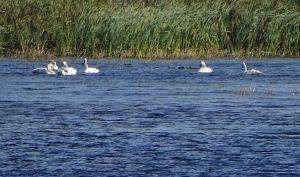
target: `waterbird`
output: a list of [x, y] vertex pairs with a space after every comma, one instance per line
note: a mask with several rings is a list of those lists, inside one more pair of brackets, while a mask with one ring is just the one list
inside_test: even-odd
[[73, 68], [74, 67], [69, 67], [66, 61], [63, 62], [63, 68], [62, 66], [59, 70], [59, 73], [62, 75], [76, 75], [77, 73], [77, 69]]
[[90, 74], [97, 73], [101, 70], [98, 69], [93, 67], [89, 67], [87, 63], [87, 58], [84, 58], [84, 64], [85, 66], [84, 73]]
[[53, 68], [54, 70], [58, 70], [58, 67], [55, 61], [56, 60], [51, 59], [53, 60], [49, 60], [53, 63]]
[[42, 67], [36, 68], [33, 70], [33, 73], [39, 74], [43, 74], [54, 75], [56, 74], [54, 70], [55, 70], [55, 66], [57, 67], [55, 62], [54, 60], [50, 60], [46, 68]]
[[211, 73], [213, 70], [209, 67], [207, 67], [204, 61], [201, 61], [201, 65], [199, 69], [199, 72], [204, 73]]
[[246, 65], [244, 61], [243, 64], [244, 71], [246, 74], [257, 75], [262, 74], [262, 72], [256, 69], [250, 69], [248, 70]]

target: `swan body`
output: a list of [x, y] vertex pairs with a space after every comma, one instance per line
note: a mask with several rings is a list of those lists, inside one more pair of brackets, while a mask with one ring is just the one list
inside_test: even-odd
[[87, 63], [87, 59], [85, 57], [84, 60], [84, 64], [85, 66], [84, 73], [89, 74], [98, 73], [100, 70], [96, 68], [90, 67], [89, 67]]
[[248, 70], [246, 65], [244, 61], [243, 64], [244, 71], [246, 74], [257, 75], [262, 74], [262, 72], [258, 70], [254, 69], [250, 69]]
[[54, 70], [55, 70], [55, 66], [56, 64], [57, 63], [53, 62], [55, 60], [50, 60], [46, 68], [42, 67], [36, 68], [33, 70], [33, 73], [39, 74], [43, 74], [54, 75], [56, 74]]
[[201, 63], [200, 69], [199, 67], [199, 72], [202, 73], [211, 73], [213, 71], [209, 66], [208, 68], [203, 60]]
[[77, 69], [73, 68], [74, 67], [69, 67], [66, 61], [63, 62], [63, 68], [62, 66], [59, 70], [59, 73], [62, 75], [76, 75], [77, 73]]

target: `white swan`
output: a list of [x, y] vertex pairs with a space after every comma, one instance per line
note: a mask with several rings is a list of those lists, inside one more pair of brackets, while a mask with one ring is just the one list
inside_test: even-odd
[[99, 69], [91, 67], [88, 66], [87, 62], [87, 58], [84, 58], [84, 64], [85, 66], [84, 73], [90, 74], [93, 73], [98, 73], [99, 71]]
[[246, 74], [250, 74], [255, 75], [262, 74], [262, 72], [258, 70], [254, 69], [252, 69], [248, 70], [246, 65], [244, 61], [243, 64], [244, 71]]
[[53, 64], [53, 68], [54, 70], [58, 70], [58, 67], [55, 61], [56, 60], [50, 60]]
[[204, 61], [201, 61], [201, 65], [199, 69], [199, 72], [204, 73], [211, 73], [213, 70], [209, 67], [207, 67]]
[[76, 75], [77, 74], [77, 70], [75, 68], [71, 67], [70, 68], [65, 60], [63, 63], [63, 68], [62, 66], [59, 70], [59, 73], [62, 75]]
[[54, 75], [56, 74], [54, 70], [55, 66], [55, 63], [52, 63], [54, 62], [50, 60], [46, 68], [42, 67], [36, 68], [33, 70], [33, 73], [39, 74], [43, 74]]

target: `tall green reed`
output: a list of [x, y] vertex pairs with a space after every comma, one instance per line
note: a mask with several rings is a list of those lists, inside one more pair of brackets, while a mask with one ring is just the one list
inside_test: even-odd
[[19, 53], [33, 55], [42, 55], [53, 54], [63, 56], [70, 55], [75, 56], [82, 55], [105, 56], [154, 57], [193, 57], [209, 55], [247, 55], [266, 56], [277, 55], [292, 56], [299, 55], [300, 47], [300, 15], [299, 6], [295, 3], [277, 0], [256, 0], [252, 1], [242, 0], [235, 1], [227, 0], [219, 0], [212, 2], [205, 0], [200, 2], [195, 0], [170, 0], [166, 1], [150, 0], [129, 0], [125, 1], [111, 0], [107, 1], [99, 0], [86, 1], [82, 0], [75, 1], [69, 0], [49, 0], [41, 1], [37, 0], [15, 1], [0, 0], [1, 7], [0, 16], [0, 52], [4, 55]]

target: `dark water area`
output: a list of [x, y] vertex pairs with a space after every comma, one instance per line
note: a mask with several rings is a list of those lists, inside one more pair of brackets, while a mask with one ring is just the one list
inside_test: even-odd
[[[108, 60], [89, 60], [90, 65], [100, 68], [101, 72], [94, 75], [83, 75], [81, 60], [68, 60], [69, 65], [76, 67], [78, 71], [77, 76], [45, 75], [32, 73], [33, 68], [47, 65], [47, 60], [32, 61], [21, 59], [0, 59], [0, 176], [240, 176], [300, 176], [300, 59], [276, 59], [231, 60], [227, 59], [206, 60], [206, 64], [215, 70], [210, 74], [201, 74], [194, 68], [199, 66], [200, 60]], [[256, 68], [264, 72], [261, 76], [247, 75], [242, 71], [242, 61], [246, 62], [249, 68]], [[58, 59], [57, 64], [61, 65], [62, 61]]]

